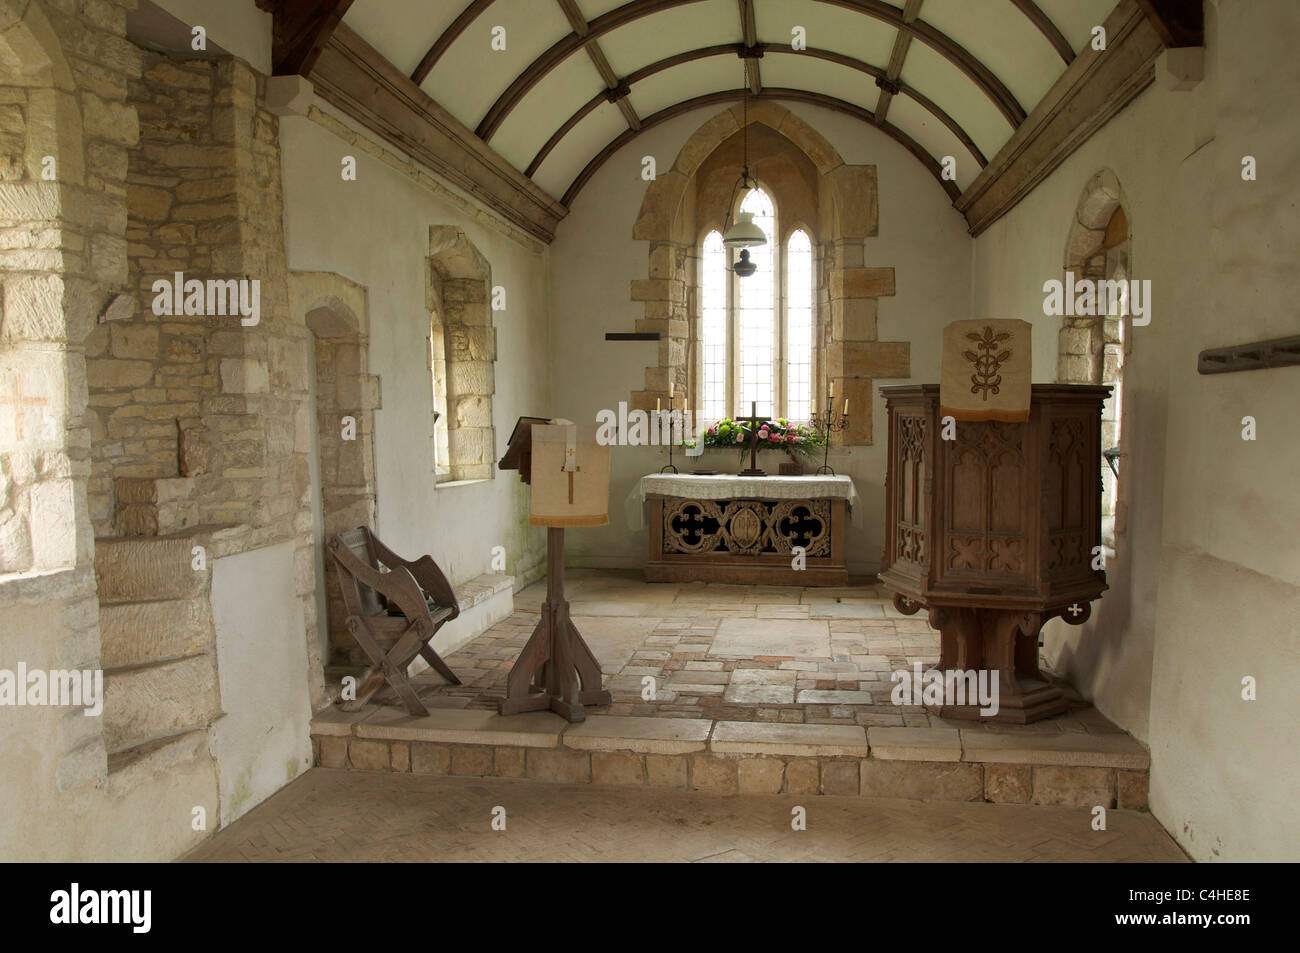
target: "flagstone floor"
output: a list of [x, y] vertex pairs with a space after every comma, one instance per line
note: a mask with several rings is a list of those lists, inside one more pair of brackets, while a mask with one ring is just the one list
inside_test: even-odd
[[[984, 723], [939, 718], [918, 707], [891, 704], [891, 671], [938, 662], [938, 634], [921, 614], [909, 617], [896, 612], [885, 592], [867, 583], [837, 589], [746, 585], [645, 583], [637, 571], [569, 570], [565, 577], [572, 618], [599, 661], [614, 702], [603, 714], [883, 727], [944, 727], [982, 731]], [[453, 687], [429, 670], [413, 680], [426, 705], [494, 710], [505, 692], [507, 676], [538, 620], [546, 589], [544, 579], [516, 593], [514, 613], [445, 659], [464, 683]], [[1064, 684], [1072, 707], [1069, 713], [1026, 726], [996, 724], [997, 732], [1121, 732]], [[647, 677], [653, 679], [653, 699], [643, 698]]]
[[[330, 861], [359, 862], [608, 861], [671, 862], [1046, 862], [1186, 862], [1182, 852], [1149, 813], [1109, 811], [1106, 830], [1093, 830], [1091, 811], [1068, 807], [920, 801], [885, 798], [766, 796], [720, 797], [685, 791], [550, 784], [495, 778], [451, 778], [314, 768], [190, 853], [184, 860], [199, 862]], [[806, 830], [793, 830], [792, 805], [806, 808]], [[504, 812], [505, 830], [493, 829], [492, 822]]]

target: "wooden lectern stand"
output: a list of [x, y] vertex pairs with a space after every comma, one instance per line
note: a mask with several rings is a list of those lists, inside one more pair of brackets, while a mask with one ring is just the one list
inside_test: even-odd
[[[564, 530], [563, 526], [547, 525], [547, 597], [541, 608], [541, 619], [508, 676], [506, 697], [499, 705], [500, 714], [505, 715], [537, 710], [553, 710], [571, 722], [585, 721], [584, 705], [609, 705], [612, 700], [610, 693], [603, 689], [599, 663], [569, 617], [569, 604], [564, 595]], [[533, 426], [550, 424], [544, 418], [520, 417], [509, 441], [507, 452], [498, 465], [501, 470], [517, 469], [524, 484], [532, 484], [533, 475]], [[534, 514], [533, 524], [540, 522]]]
[[[1106, 589], [1104, 571], [1093, 567], [1100, 541], [1101, 455], [1100, 414], [1109, 386], [1035, 384], [1026, 422], [958, 421], [952, 439], [945, 439], [938, 385], [883, 387], [888, 416], [885, 543], [880, 583], [894, 592], [894, 606], [906, 615], [928, 608], [930, 625], [941, 632], [940, 670], [997, 670], [1001, 710], [988, 720], [1024, 724], [1068, 710], [1062, 691], [1045, 678], [1038, 667], [1038, 631], [1053, 616], [1078, 626], [1090, 617], [1090, 603]], [[937, 713], [944, 717], [981, 719], [977, 705], [945, 703]]]

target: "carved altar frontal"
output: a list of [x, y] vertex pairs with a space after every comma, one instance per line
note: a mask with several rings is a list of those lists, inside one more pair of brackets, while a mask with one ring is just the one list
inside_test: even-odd
[[[646, 492], [650, 510], [650, 551], [646, 571], [647, 581], [703, 581], [745, 584], [816, 586], [846, 585], [848, 577], [844, 553], [847, 500], [853, 490], [834, 484], [820, 487], [793, 482], [800, 478], [750, 478], [738, 486], [733, 478], [730, 490], [753, 487], [748, 494], [722, 499], [709, 498], [720, 489], [718, 482], [699, 483], [700, 478], [682, 477], [678, 484], [651, 487], [671, 490], [675, 493]], [[841, 492], [842, 496], [792, 496], [799, 489]]]
[[[1055, 615], [1076, 626], [1089, 619], [1091, 602], [1106, 589], [1104, 571], [1093, 566], [1101, 541], [1101, 407], [1111, 388], [1091, 385], [1033, 385], [1029, 418], [1026, 422], [956, 421], [945, 440], [938, 385], [882, 387], [887, 402], [889, 445], [881, 583], [895, 593], [895, 607], [908, 614], [927, 608], [931, 625], [941, 630], [941, 670], [999, 670], [1002, 713], [996, 720], [1024, 723], [1066, 710], [1064, 699], [1038, 669], [1038, 632]], [[947, 717], [979, 717], [969, 706], [942, 706]]]

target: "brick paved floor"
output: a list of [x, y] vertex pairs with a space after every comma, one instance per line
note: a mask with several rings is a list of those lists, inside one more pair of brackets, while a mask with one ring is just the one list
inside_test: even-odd
[[[447, 778], [314, 768], [187, 856], [190, 861], [629, 861], [750, 862], [809, 861], [1083, 861], [1098, 862], [1185, 861], [1185, 856], [1149, 814], [1109, 811], [1107, 831], [1093, 831], [1088, 809], [847, 797], [746, 796], [726, 798], [666, 790], [596, 788], [490, 778]], [[491, 830], [492, 811], [497, 805], [506, 808], [506, 831]], [[791, 829], [791, 808], [805, 806], [807, 830]]]
[[[921, 614], [906, 617], [894, 610], [888, 593], [869, 584], [832, 588], [646, 583], [637, 571], [568, 570], [565, 583], [572, 617], [600, 662], [614, 703], [600, 713], [721, 720], [983, 729], [983, 722], [945, 720], [916, 706], [901, 708], [890, 703], [891, 671], [938, 662], [938, 634]], [[536, 624], [545, 589], [544, 579], [515, 594], [515, 613], [445, 659], [464, 683], [451, 687], [430, 671], [414, 679], [422, 698], [442, 697], [442, 705], [494, 710], [505, 692], [507, 675]], [[1121, 731], [1064, 685], [1072, 707], [1069, 713], [1028, 726], [996, 725], [997, 731], [1110, 733]], [[655, 678], [656, 698], [649, 702], [642, 698], [644, 677]], [[390, 692], [375, 701], [397, 704]]]

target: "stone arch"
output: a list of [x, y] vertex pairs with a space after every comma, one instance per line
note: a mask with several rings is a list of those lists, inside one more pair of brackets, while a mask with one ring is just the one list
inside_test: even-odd
[[[1103, 404], [1102, 449], [1120, 449], [1120, 477], [1116, 477], [1109, 465], [1103, 465], [1102, 540], [1112, 554], [1126, 527], [1126, 482], [1123, 478], [1124, 366], [1132, 345], [1131, 325], [1127, 314], [1063, 316], [1059, 339], [1058, 382], [1112, 385], [1112, 396]], [[1132, 277], [1131, 252], [1131, 229], [1124, 192], [1114, 172], [1103, 168], [1088, 181], [1081, 193], [1064, 247], [1063, 268], [1076, 281], [1129, 281]]]
[[[86, 479], [81, 464], [91, 436], [83, 413], [88, 399], [83, 341], [92, 326], [95, 309], [107, 289], [95, 279], [68, 276], [61, 261], [65, 249], [79, 256], [90, 238], [85, 227], [72, 226], [65, 217], [70, 192], [83, 185], [85, 162], [82, 120], [71, 72], [54, 29], [38, 4], [0, 0], [0, 87], [8, 87], [5, 105], [6, 132], [0, 138], [0, 208], [5, 209], [0, 228], [23, 236], [0, 266], [0, 517], [0, 575], [42, 573], [89, 565], [93, 558], [93, 536], [86, 501]], [[53, 157], [52, 178], [44, 177], [46, 156]]]
[[[61, 36], [37, 0], [0, 0], [0, 200], [0, 227], [8, 250], [0, 264], [0, 610], [9, 637], [0, 652], [0, 668], [12, 668], [19, 658], [32, 668], [108, 670], [117, 647], [101, 629], [95, 543], [88, 497], [91, 433], [85, 343], [99, 313], [109, 308], [110, 294], [124, 276], [125, 225], [124, 178], [112, 172], [123, 149], [113, 133], [95, 132], [97, 155], [107, 166], [91, 184], [85, 175], [88, 132], [80, 100], [110, 109], [102, 89], [79, 91], [64, 53]], [[48, 719], [29, 722], [21, 733], [45, 752], [38, 764], [17, 753], [16, 773], [44, 779], [61, 794], [101, 788], [109, 776], [110, 737], [123, 722], [117, 686], [105, 678], [105, 713], [74, 733]], [[129, 109], [117, 117], [127, 130], [136, 118]], [[50, 800], [49, 810], [70, 804], [58, 796]], [[0, 741], [13, 741], [13, 732], [0, 732]], [[92, 43], [90, 28], [76, 39]]]
[[486, 258], [460, 228], [452, 226], [431, 226], [426, 301], [430, 316], [430, 353], [433, 450], [434, 468], [440, 483], [490, 479], [494, 476], [495, 448], [492, 399], [495, 389], [496, 340], [489, 299], [492, 293], [491, 268]]
[[[373, 412], [381, 408], [380, 381], [368, 373], [368, 309], [365, 289], [336, 274], [323, 272], [291, 272], [289, 278], [290, 315], [301, 320], [312, 333], [308, 370], [314, 415], [309, 464], [312, 485], [313, 559], [317, 580], [313, 630], [322, 644], [322, 656], [342, 665], [365, 662], [346, 626], [346, 615], [333, 561], [325, 557], [324, 544], [332, 535], [363, 525], [373, 527], [377, 495], [373, 447]], [[351, 419], [351, 434], [345, 429]]]
[[842, 439], [845, 444], [871, 443], [872, 377], [907, 377], [910, 373], [907, 344], [876, 340], [877, 298], [894, 294], [893, 268], [866, 268], [864, 240], [877, 234], [878, 218], [876, 167], [872, 165], [847, 165], [831, 143], [801, 118], [774, 101], [761, 100], [730, 106], [705, 121], [683, 144], [670, 170], [650, 181], [633, 228], [633, 239], [650, 241], [648, 278], [631, 281], [631, 299], [644, 303], [644, 317], [636, 322], [636, 331], [660, 333], [657, 364], [645, 368], [644, 389], [630, 394], [629, 407], [648, 411], [668, 400], [669, 383], [690, 387], [698, 372], [697, 286], [698, 240], [704, 232], [694, 181], [713, 156], [748, 125], [769, 128], [803, 157], [815, 177], [815, 208], [792, 217], [782, 223], [782, 241], [788, 235], [788, 223], [799, 220], [813, 241], [816, 273], [815, 312], [815, 392], [824, 393], [829, 381], [836, 380], [836, 390], [864, 412], [854, 415]]

